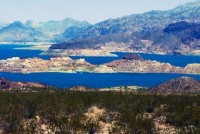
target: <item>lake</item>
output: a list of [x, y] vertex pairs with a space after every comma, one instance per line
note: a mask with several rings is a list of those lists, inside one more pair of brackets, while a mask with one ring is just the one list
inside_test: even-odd
[[128, 73], [120, 73], [108, 74], [88, 73], [71, 73], [73, 74], [67, 73], [34, 73], [30, 74], [10, 73], [0, 73], [0, 77], [4, 77], [14, 81], [39, 82], [44, 84], [62, 88], [66, 88], [76, 86], [85, 86], [89, 87], [102, 88], [120, 86], [133, 86], [133, 85], [137, 86], [141, 86], [150, 87], [154, 86], [171, 79], [183, 76], [189, 76], [197, 79], [200, 80], [200, 75], [191, 75], [171, 74], [155, 74], [147, 73], [149, 74]]
[[43, 51], [35, 50], [30, 50], [14, 49], [17, 48], [30, 47], [30, 45], [17, 45], [9, 44], [7, 45], [0, 45], [0, 59], [5, 59], [14, 57], [27, 58], [39, 57], [43, 59], [48, 59], [51, 57], [49, 56], [43, 56], [39, 54]]
[[[101, 88], [119, 86], [134, 86], [132, 85], [150, 87], [154, 86], [171, 79], [183, 76], [189, 76], [194, 78], [200, 80], [200, 75], [193, 75], [171, 74], [153, 74], [149, 73], [144, 74], [134, 73], [123, 73], [107, 74], [85, 73], [74, 73], [70, 74], [64, 73], [35, 73], [29, 74], [9, 73], [0, 73], [0, 77], [4, 77], [11, 80], [15, 81], [38, 82], [45, 84], [62, 88], [66, 88], [74, 86], [85, 86], [90, 87]], [[38, 55], [43, 51], [33, 50], [25, 50], [13, 49], [16, 48], [23, 47], [27, 47], [27, 45], [24, 46], [20, 45], [14, 45], [0, 45], [0, 59], [5, 59], [13, 57], [30, 58], [35, 57], [39, 57], [43, 59], [49, 59], [49, 56], [44, 56]], [[200, 63], [200, 56], [183, 56], [163, 55], [141, 54], [144, 59], [155, 60], [162, 62], [168, 62], [174, 65], [185, 67], [184, 66], [190, 63]], [[119, 57], [71, 57], [74, 59], [85, 58], [89, 62], [93, 64], [100, 64], [112, 61], [112, 60], [121, 59], [126, 53], [116, 53]]]
[[[15, 45], [11, 44], [9, 45], [0, 45], [0, 59], [5, 59], [13, 57], [28, 58], [39, 57], [43, 59], [48, 59], [51, 57], [49, 56], [40, 55], [40, 53], [43, 51], [35, 50], [26, 50], [14, 49], [17, 48], [29, 47], [31, 45]], [[162, 62], [167, 62], [173, 65], [178, 66], [185, 67], [187, 64], [192, 63], [200, 63], [200, 56], [192, 56], [174, 55], [165, 55], [147, 54], [139, 54], [146, 60], [156, 60]], [[122, 59], [126, 53], [114, 53], [118, 55], [118, 57], [79, 57], [75, 56], [71, 57], [73, 59], [77, 59], [84, 58], [89, 62], [96, 65], [105, 63], [113, 61], [113, 60]]]

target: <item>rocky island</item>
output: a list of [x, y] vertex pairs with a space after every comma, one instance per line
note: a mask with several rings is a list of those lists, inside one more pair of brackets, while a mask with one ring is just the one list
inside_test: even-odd
[[34, 58], [20, 59], [19, 57], [16, 57], [5, 60], [0, 60], [0, 71], [3, 72], [16, 72], [25, 73], [44, 72], [64, 72], [69, 73], [81, 71], [79, 72], [89, 72], [95, 68], [94, 65], [92, 65], [84, 60], [85, 59], [73, 60], [68, 57], [62, 57], [52, 58], [49, 60], [45, 60], [38, 58]]
[[38, 58], [25, 58], [20, 59], [19, 57], [10, 58], [5, 60], [0, 60], [0, 71], [3, 72], [14, 72], [25, 73], [46, 72], [60, 72], [71, 73], [80, 72], [101, 73], [154, 73], [169, 73], [190, 74], [200, 74], [200, 64], [189, 64], [185, 67], [184, 68], [182, 67], [174, 66], [168, 63], [163, 63], [156, 61], [148, 60], [144, 60], [137, 54], [130, 54], [128, 55], [127, 55], [122, 59], [112, 61], [112, 62], [99, 65], [94, 65], [88, 62], [83, 59], [74, 60], [68, 57], [60, 57], [50, 58], [49, 60], [45, 60]]

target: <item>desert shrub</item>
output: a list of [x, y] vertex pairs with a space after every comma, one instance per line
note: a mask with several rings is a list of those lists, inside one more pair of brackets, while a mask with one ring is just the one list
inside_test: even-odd
[[[88, 108], [95, 105], [101, 108], [105, 108], [109, 112], [116, 112], [120, 114], [116, 119], [116, 132], [119, 131], [118, 129], [124, 130], [128, 133], [152, 133], [154, 129], [153, 119], [149, 118], [144, 118], [143, 115], [145, 113], [155, 114], [157, 116], [165, 115], [167, 119], [166, 122], [178, 128], [181, 128], [183, 132], [184, 129], [194, 125], [195, 128], [200, 128], [200, 100], [199, 95], [157, 95], [140, 93], [136, 93], [120, 92], [122, 93], [114, 92], [93, 92], [95, 91], [87, 92], [79, 92], [63, 90], [56, 90], [52, 92], [47, 89], [37, 92], [29, 92], [25, 93], [17, 91], [1, 91], [0, 94], [0, 125], [3, 126], [6, 132], [15, 133], [19, 133], [20, 129], [19, 127], [20, 122], [24, 119], [31, 119], [38, 115], [42, 120], [55, 127], [56, 126], [62, 133], [66, 132], [70, 129], [73, 129], [73, 131], [78, 131], [91, 132], [96, 130], [98, 125], [93, 124], [93, 125], [90, 124], [86, 125], [81, 122], [84, 112], [86, 112]], [[159, 107], [165, 103], [165, 109], [160, 110]], [[194, 130], [199, 132], [199, 130], [197, 129]]]

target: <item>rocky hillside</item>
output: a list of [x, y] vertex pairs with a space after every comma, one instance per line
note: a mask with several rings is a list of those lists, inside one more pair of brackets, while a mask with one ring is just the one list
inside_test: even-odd
[[134, 14], [129, 16], [121, 17], [123, 18], [111, 19], [107, 20], [99, 23], [85, 30], [81, 37], [90, 37], [102, 35], [109, 35], [114, 33], [137, 32], [143, 32], [147, 31], [151, 29], [162, 29], [166, 27], [168, 25], [172, 23], [181, 21], [196, 22], [200, 22], [200, 1], [196, 1], [198, 2], [189, 3], [184, 5], [182, 5], [174, 9], [166, 11], [152, 11], [140, 14]]
[[[63, 43], [52, 45], [50, 49], [78, 49], [76, 48], [83, 49], [97, 49], [97, 50], [109, 43], [113, 42], [114, 44], [111, 45], [110, 47], [116, 48], [115, 47], [116, 44], [117, 48], [118, 48], [117, 44], [118, 45], [123, 43], [130, 47], [130, 48], [136, 46], [136, 44], [141, 44], [142, 42], [139, 40], [135, 39], [133, 35], [131, 34], [125, 33], [127, 34], [116, 33], [118, 34], [113, 34], [109, 36], [106, 36], [104, 35], [96, 37], [80, 39], [72, 40], [65, 43]], [[142, 47], [143, 46], [139, 45], [138, 47]]]
[[45, 55], [54, 55], [58, 56], [62, 55], [71, 56], [116, 56], [110, 53], [111, 52], [131, 52], [134, 50], [140, 51], [144, 51], [145, 47], [145, 45], [139, 40], [134, 37], [133, 34], [127, 33], [124, 34], [120, 33], [115, 33], [117, 34], [108, 35], [110, 36], [103, 35], [95, 37], [87, 38], [83, 38], [71, 40], [63, 43], [57, 44], [52, 45], [48, 50], [43, 53]]
[[192, 78], [188, 77], [180, 77], [182, 78], [173, 79], [157, 86], [149, 89], [150, 92], [157, 93], [195, 93], [200, 92], [200, 82]]
[[61, 38], [58, 40], [69, 40], [74, 38], [78, 38], [80, 36], [81, 32], [82, 32], [86, 29], [87, 29], [89, 25], [84, 25], [86, 26], [73, 26], [66, 29], [62, 35], [61, 33]]
[[[120, 18], [107, 20], [96, 24], [80, 32], [79, 33], [73, 40], [59, 44], [55, 44], [51, 47], [49, 52], [58, 49], [71, 49], [72, 45], [74, 50], [87, 49], [100, 49], [105, 48], [105, 43], [106, 44], [113, 44], [106, 47], [108, 50], [110, 46], [114, 46], [110, 51], [113, 52], [117, 52], [115, 46], [125, 48], [121, 52], [133, 51], [137, 52], [154, 53], [170, 53], [179, 52], [185, 54], [200, 54], [199, 49], [199, 41], [198, 34], [200, 19], [200, 1], [198, 1], [193, 3], [189, 3], [168, 11], [153, 11], [141, 14], [135, 14], [127, 16]], [[175, 33], [168, 32], [172, 26], [183, 28], [179, 25], [185, 25], [188, 29], [183, 29], [178, 31]], [[187, 30], [187, 34], [182, 34], [186, 32]], [[127, 38], [121, 38], [125, 36]]]
[[200, 23], [189, 23], [185, 21], [180, 21], [182, 22], [173, 23], [169, 25], [162, 30], [152, 31], [146, 32], [146, 33], [142, 35], [142, 38], [146, 40], [152, 40], [151, 49], [160, 48], [160, 51], [168, 51], [174, 53], [174, 52], [179, 53], [186, 53], [184, 54], [190, 53], [194, 53], [194, 51], [196, 51], [200, 50], [200, 44], [199, 46], [200, 40]]
[[39, 83], [27, 82], [14, 82], [4, 78], [0, 78], [0, 90], [4, 90], [15, 89], [20, 89], [28, 87], [31, 88], [35, 87], [38, 88], [43, 88], [46, 86]]
[[7, 26], [2, 28], [1, 30], [0, 28], [0, 42], [23, 42], [21, 43], [26, 42], [36, 42], [47, 41], [46, 36], [42, 33], [32, 28], [25, 26], [23, 23], [19, 22], [15, 22]]

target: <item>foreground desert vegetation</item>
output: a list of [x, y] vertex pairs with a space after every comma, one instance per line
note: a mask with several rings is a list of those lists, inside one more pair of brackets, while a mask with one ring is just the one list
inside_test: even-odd
[[83, 92], [79, 91], [59, 90], [50, 89], [44, 90], [38, 89], [40, 90], [31, 90], [35, 92], [9, 91], [0, 91], [0, 133], [81, 133], [95, 133], [99, 134], [114, 133], [150, 134], [157, 133], [163, 134], [176, 133], [200, 133], [200, 102], [199, 95], [195, 94], [170, 95], [158, 94], [152, 94], [145, 92], [131, 93], [133, 92], [101, 92], [93, 91]]

